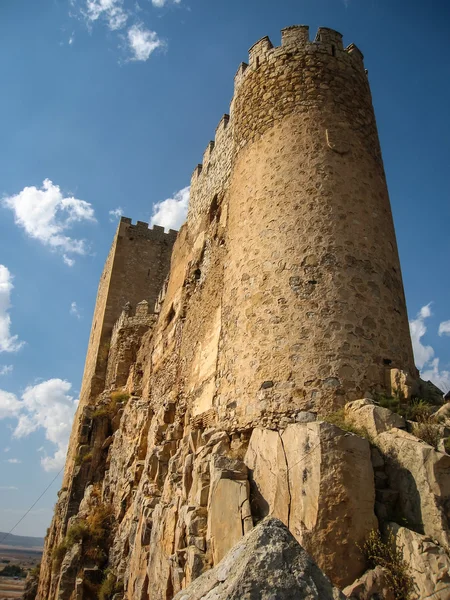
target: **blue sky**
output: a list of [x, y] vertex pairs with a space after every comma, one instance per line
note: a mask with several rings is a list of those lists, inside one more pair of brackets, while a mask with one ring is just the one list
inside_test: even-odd
[[[0, 427], [0, 531], [12, 526], [57, 473], [62, 463], [72, 414], [78, 394], [98, 281], [120, 212], [136, 220], [152, 220], [168, 226], [178, 225], [186, 206], [190, 177], [231, 98], [234, 74], [240, 62], [247, 60], [247, 49], [264, 34], [279, 44], [281, 28], [291, 24], [309, 24], [312, 38], [319, 24], [342, 32], [345, 44], [356, 43], [364, 53], [373, 94], [400, 251], [409, 313], [411, 318], [418, 366], [438, 383], [450, 389], [450, 280], [449, 275], [450, 167], [450, 47], [448, 43], [450, 4], [445, 0], [231, 0], [227, 1], [193, 0], [2, 0], [0, 4], [0, 140]], [[40, 536], [48, 526], [60, 479], [14, 533]]]

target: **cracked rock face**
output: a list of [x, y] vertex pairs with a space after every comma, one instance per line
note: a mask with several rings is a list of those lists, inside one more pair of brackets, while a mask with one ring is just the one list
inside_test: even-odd
[[374, 512], [375, 491], [369, 444], [367, 440], [342, 430], [330, 423], [319, 422], [290, 424], [283, 433], [256, 428], [253, 432], [245, 460], [250, 472], [255, 501], [260, 516], [272, 515], [281, 519], [304, 547], [316, 557], [319, 565], [337, 585], [348, 585], [364, 570], [364, 559], [359, 549], [368, 533], [378, 525]]
[[263, 521], [232, 548], [215, 568], [203, 574], [188, 587], [175, 596], [175, 600], [240, 600], [244, 598], [257, 598], [261, 600], [333, 600], [344, 600], [345, 596], [332, 584], [288, 530], [278, 519], [271, 518]]

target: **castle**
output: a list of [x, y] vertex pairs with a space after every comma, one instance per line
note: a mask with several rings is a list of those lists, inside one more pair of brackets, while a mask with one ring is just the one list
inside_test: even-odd
[[[326, 417], [363, 398], [375, 411], [375, 395], [401, 392], [406, 401], [419, 382], [412, 351], [397, 247], [371, 96], [362, 54], [354, 44], [344, 48], [341, 33], [321, 27], [312, 42], [306, 25], [284, 28], [279, 48], [265, 36], [250, 48], [248, 64], [242, 63], [237, 71], [233, 98], [191, 179], [191, 195], [187, 220], [178, 234], [122, 217], [101, 277], [88, 349], [79, 406], [72, 433], [63, 484], [47, 539], [38, 595], [40, 600], [93, 598], [103, 576], [114, 579], [116, 599], [168, 600], [218, 562], [263, 516], [279, 516], [337, 586], [351, 584], [366, 568], [360, 547], [367, 535], [392, 513], [376, 497], [370, 443], [326, 421]], [[86, 549], [86, 537], [67, 547], [67, 537], [72, 527], [102, 507], [109, 506], [108, 554], [97, 560]], [[438, 507], [431, 518], [445, 531]], [[51, 549], [64, 547], [57, 563]], [[446, 543], [447, 535], [432, 532], [436, 540]]]

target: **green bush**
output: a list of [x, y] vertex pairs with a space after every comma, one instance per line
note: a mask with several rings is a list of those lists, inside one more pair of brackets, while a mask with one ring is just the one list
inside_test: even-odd
[[434, 423], [430, 420], [426, 421], [422, 421], [414, 423], [412, 430], [412, 434], [425, 442], [437, 450], [440, 438], [439, 426]]
[[392, 530], [388, 530], [386, 542], [383, 540], [378, 530], [372, 530], [369, 534], [364, 544], [362, 549], [371, 568], [378, 566], [382, 567], [385, 573], [388, 582], [393, 592], [395, 600], [410, 600], [414, 591], [414, 581], [410, 574], [408, 563], [403, 558], [403, 551], [395, 545], [395, 536]]
[[26, 572], [23, 568], [18, 565], [12, 564], [10, 564], [6, 566], [0, 571], [0, 576], [5, 577], [18, 577], [22, 578], [26, 577]]
[[345, 415], [345, 409], [341, 407], [341, 409], [323, 416], [317, 417], [322, 420], [337, 426], [341, 429], [369, 439], [369, 434], [365, 428], [359, 428], [348, 422]]

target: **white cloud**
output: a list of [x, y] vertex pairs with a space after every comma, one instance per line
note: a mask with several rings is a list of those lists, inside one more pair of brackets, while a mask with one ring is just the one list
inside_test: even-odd
[[154, 205], [153, 210], [153, 214], [150, 221], [150, 225], [159, 225], [163, 227], [167, 230], [172, 229], [178, 230], [186, 219], [189, 201], [189, 194], [190, 190], [189, 186], [179, 191], [171, 198], [165, 200]]
[[13, 365], [4, 365], [0, 366], [0, 376], [3, 376], [8, 374], [12, 372], [13, 370]]
[[440, 323], [438, 332], [440, 337], [441, 336], [446, 335], [450, 335], [450, 320], [448, 320]]
[[0, 265], [0, 352], [16, 352], [22, 347], [23, 343], [18, 341], [18, 335], [11, 336], [10, 332], [11, 324], [11, 319], [8, 311], [11, 306], [10, 301], [10, 297], [13, 287], [12, 281], [13, 277], [7, 267], [3, 265]]
[[[422, 343], [422, 337], [427, 333], [427, 328], [425, 324], [425, 320], [432, 316], [431, 307], [431, 302], [421, 308], [415, 319], [410, 321], [410, 328], [416, 366], [420, 369], [420, 375], [422, 379], [426, 381], [430, 380], [444, 392], [450, 391], [450, 372], [446, 370], [440, 370], [439, 365], [440, 360], [436, 357], [433, 347]], [[446, 334], [445, 326], [449, 321], [440, 324], [439, 329], [439, 335], [442, 335], [441, 331]]]
[[430, 346], [426, 346], [422, 344], [421, 339], [425, 334], [427, 330], [424, 320], [431, 316], [431, 308], [430, 310], [431, 302], [429, 304], [421, 308], [415, 319], [410, 321], [410, 329], [414, 354], [416, 364], [419, 369], [423, 368], [425, 364], [432, 360], [434, 356], [434, 349]]
[[[153, 7], [154, 6], [159, 8], [165, 6], [168, 2], [168, 0], [152, 0]], [[180, 4], [181, 0], [174, 0], [172, 1], [176, 4]]]
[[110, 221], [112, 222], [120, 218], [123, 214], [123, 209], [120, 207], [116, 207], [118, 208], [109, 211]]
[[75, 264], [75, 260], [69, 257], [65, 254], [63, 254], [63, 260], [66, 265], [70, 267], [71, 267]]
[[0, 490], [4, 491], [8, 491], [17, 490], [19, 489], [15, 486], [0, 486]]
[[[44, 430], [46, 439], [57, 447], [53, 456], [44, 456], [41, 460], [41, 464], [47, 471], [60, 469], [64, 464], [73, 418], [78, 402], [70, 394], [71, 386], [69, 382], [59, 379], [51, 379], [26, 388], [20, 401], [14, 394], [0, 390], [0, 418], [17, 418], [17, 424], [13, 433], [14, 438], [24, 438], [40, 428]], [[4, 462], [17, 462], [17, 459], [9, 459]]]
[[[11, 418], [18, 417], [21, 409], [21, 403], [14, 394], [0, 389], [0, 419]], [[5, 452], [7, 451], [5, 448]]]
[[144, 61], [148, 60], [151, 54], [159, 47], [163, 46], [163, 42], [159, 38], [157, 33], [146, 28], [141, 24], [136, 24], [129, 28], [127, 34], [129, 47], [132, 53], [131, 61]]
[[430, 367], [425, 370], [421, 371], [421, 378], [426, 381], [431, 381], [440, 389], [445, 393], [450, 390], [450, 371], [444, 370], [439, 370], [439, 358], [436, 358], [431, 361]]
[[40, 189], [34, 186], [25, 187], [22, 191], [15, 195], [3, 198], [3, 205], [14, 212], [16, 224], [24, 229], [28, 236], [39, 241], [53, 250], [62, 252], [66, 263], [69, 264], [74, 260], [67, 255], [72, 254], [83, 255], [87, 253], [86, 241], [72, 238], [63, 233], [74, 224], [87, 221], [95, 223], [94, 209], [90, 203], [71, 197], [64, 197], [59, 186], [53, 184], [51, 180], [45, 179]]
[[78, 307], [76, 302], [74, 300], [71, 304], [70, 309], [70, 314], [78, 319], [81, 319], [81, 314]]
[[4, 450], [5, 453], [7, 453], [12, 449], [9, 447], [5, 447]]
[[11, 458], [4, 461], [5, 462], [12, 464], [20, 464], [22, 461], [19, 459], [15, 458]]
[[86, 9], [82, 12], [89, 22], [94, 22], [101, 18], [105, 20], [110, 30], [117, 30], [122, 28], [125, 26], [129, 16], [123, 6], [123, 0], [86, 0]]

